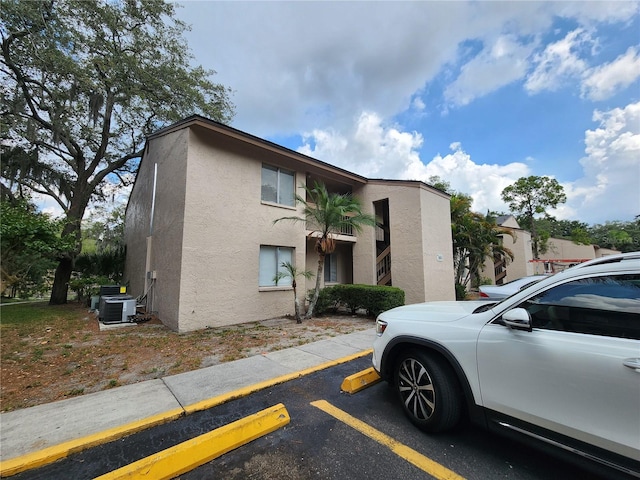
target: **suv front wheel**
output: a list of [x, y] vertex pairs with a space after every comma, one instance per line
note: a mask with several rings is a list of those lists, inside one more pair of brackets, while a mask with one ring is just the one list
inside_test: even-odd
[[404, 412], [415, 425], [427, 432], [438, 432], [453, 428], [460, 420], [462, 409], [462, 397], [459, 386], [452, 370], [443, 360], [418, 350], [411, 350], [401, 355], [395, 364], [394, 373], [394, 387], [402, 403]]

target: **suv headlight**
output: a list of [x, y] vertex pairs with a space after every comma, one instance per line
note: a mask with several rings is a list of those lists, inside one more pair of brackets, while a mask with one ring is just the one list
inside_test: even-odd
[[384, 332], [388, 324], [387, 322], [383, 320], [377, 319], [376, 322], [376, 335], [381, 336]]

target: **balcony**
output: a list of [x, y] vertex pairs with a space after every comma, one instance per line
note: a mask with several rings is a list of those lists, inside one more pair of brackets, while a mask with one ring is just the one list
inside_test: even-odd
[[[333, 232], [336, 239], [341, 240], [345, 239], [339, 237], [354, 237], [346, 241], [351, 241], [356, 242], [356, 236], [353, 227], [349, 225], [343, 225], [339, 232]], [[318, 230], [312, 227], [315, 227], [308, 222], [307, 221], [306, 228], [308, 232], [316, 231]], [[348, 218], [348, 216], [345, 216], [344, 219]]]

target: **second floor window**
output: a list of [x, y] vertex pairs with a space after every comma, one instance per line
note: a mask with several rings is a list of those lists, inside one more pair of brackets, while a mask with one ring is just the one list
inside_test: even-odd
[[262, 165], [262, 175], [261, 198], [262, 201], [274, 203], [289, 206], [295, 206], [295, 176], [294, 172], [289, 171], [268, 165]]

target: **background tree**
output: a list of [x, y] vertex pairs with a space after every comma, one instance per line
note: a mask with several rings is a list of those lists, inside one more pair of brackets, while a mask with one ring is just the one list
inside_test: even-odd
[[335, 235], [339, 234], [346, 228], [361, 232], [363, 226], [376, 226], [375, 216], [363, 213], [361, 205], [358, 199], [349, 194], [329, 193], [324, 184], [316, 182], [312, 188], [305, 186], [308, 200], [296, 194], [296, 202], [303, 207], [303, 217], [283, 217], [275, 220], [274, 223], [284, 220], [305, 223], [308, 230], [312, 230], [310, 236], [316, 238], [315, 249], [318, 254], [318, 266], [314, 293], [305, 316], [306, 319], [311, 318], [319, 296], [323, 274], [325, 257], [335, 251]]
[[19, 293], [22, 296], [28, 296], [41, 290], [45, 283], [47, 272], [55, 267], [55, 259], [59, 252], [68, 248], [68, 243], [60, 237], [62, 226], [60, 222], [52, 219], [47, 215], [36, 211], [35, 206], [24, 199], [9, 200], [4, 197], [0, 205], [0, 251], [1, 263], [0, 292], [6, 292], [12, 297]]
[[82, 223], [83, 251], [76, 257], [69, 287], [76, 293], [78, 302], [89, 302], [91, 296], [98, 294], [100, 285], [115, 284], [122, 284], [125, 261], [124, 225], [125, 205], [121, 204], [108, 209], [101, 205]]
[[450, 202], [451, 210], [451, 222], [453, 245], [456, 299], [464, 299], [468, 286], [479, 283], [480, 271], [484, 265], [487, 258], [502, 257], [508, 260], [513, 260], [514, 256], [510, 250], [502, 245], [502, 236], [506, 234], [513, 236], [512, 231], [497, 226], [493, 217], [489, 215], [485, 216], [471, 211], [472, 198], [464, 194], [457, 193], [452, 195]]
[[234, 113], [227, 88], [209, 81], [213, 72], [191, 66], [192, 56], [182, 35], [187, 26], [175, 17], [175, 4], [159, 0], [134, 0], [119, 2], [90, 2], [79, 0], [4, 0], [0, 22], [2, 52], [0, 73], [3, 133], [5, 143], [22, 146], [30, 155], [26, 158], [16, 158], [10, 163], [3, 162], [2, 174], [8, 188], [18, 185], [53, 198], [64, 212], [66, 219], [63, 234], [73, 236], [75, 243], [59, 260], [49, 304], [66, 303], [69, 282], [75, 257], [81, 252], [81, 222], [90, 201], [100, 199], [109, 183], [128, 183], [143, 151], [146, 134], [195, 112], [222, 122], [228, 122]]
[[608, 248], [625, 252], [640, 251], [640, 219], [628, 222], [614, 221], [608, 222], [591, 226], [588, 230], [593, 243], [604, 248]]
[[99, 206], [83, 221], [82, 226], [83, 251], [88, 253], [96, 251], [101, 252], [107, 250], [124, 246], [124, 230], [126, 210], [126, 205], [123, 203], [116, 205], [111, 205], [107, 208], [104, 204]]
[[429, 177], [427, 183], [433, 187], [446, 193], [450, 194], [454, 193], [451, 188], [450, 182], [443, 180], [440, 176], [434, 175]]
[[567, 220], [557, 220], [553, 217], [549, 216], [539, 219], [534, 219], [536, 231], [537, 231], [541, 240], [539, 244], [540, 253], [545, 253], [546, 249], [544, 238], [556, 238], [570, 240], [577, 244], [588, 245], [593, 243], [591, 237], [588, 224], [579, 221]]
[[299, 269], [289, 262], [282, 262], [281, 266], [282, 270], [279, 270], [274, 277], [274, 280], [277, 285], [280, 280], [287, 278], [291, 278], [294, 297], [294, 308], [296, 323], [301, 324], [302, 320], [300, 304], [297, 292], [297, 285], [296, 278], [300, 276], [309, 279], [313, 277], [313, 272], [306, 270], [304, 271]]
[[545, 214], [548, 208], [555, 208], [560, 204], [566, 202], [566, 198], [563, 187], [555, 179], [548, 177], [531, 176], [519, 178], [514, 184], [507, 187], [501, 193], [502, 198], [508, 205], [511, 211], [518, 215], [518, 222], [522, 228], [528, 229], [531, 233], [533, 248], [533, 255], [535, 259], [539, 259], [540, 249], [539, 251], [540, 235], [536, 229], [535, 216]]

